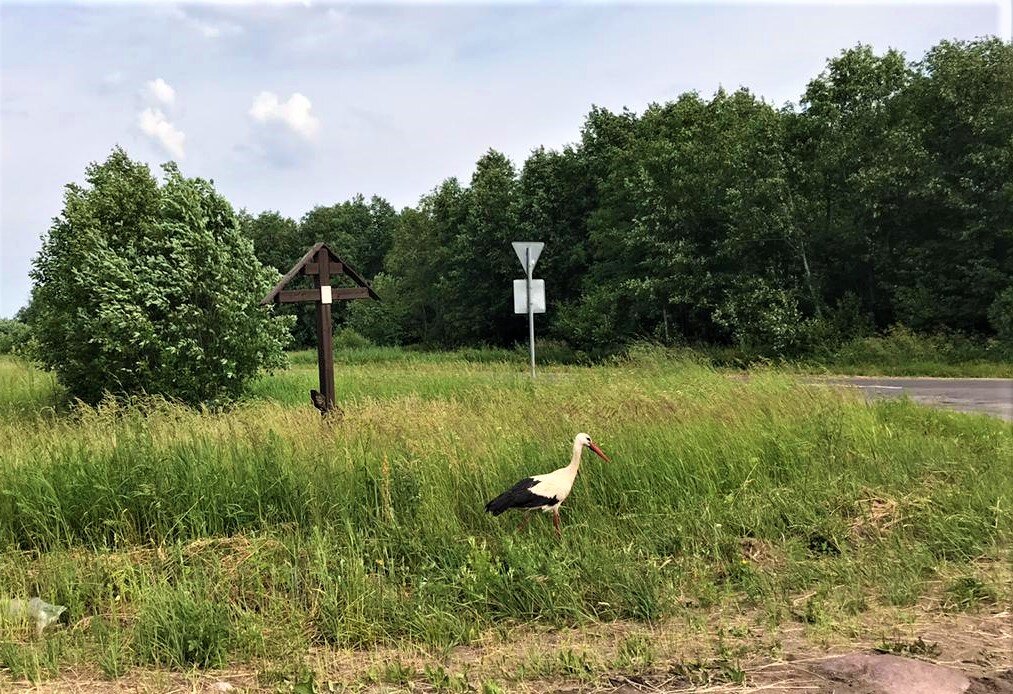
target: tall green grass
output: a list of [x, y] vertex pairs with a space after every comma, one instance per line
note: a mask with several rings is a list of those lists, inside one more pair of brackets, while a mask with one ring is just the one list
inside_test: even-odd
[[62, 398], [62, 394], [53, 375], [34, 368], [27, 362], [20, 358], [7, 355], [0, 355], [0, 420], [5, 422], [26, 415], [39, 418], [46, 410], [54, 414]]
[[[653, 622], [729, 600], [812, 625], [878, 605], [913, 604], [941, 581], [962, 596], [970, 580], [987, 586], [973, 595], [1008, 601], [1008, 587], [988, 585], [982, 566], [1008, 560], [1013, 523], [1013, 426], [989, 418], [925, 409], [904, 401], [873, 404], [766, 370], [741, 383], [698, 363], [655, 355], [594, 368], [550, 367], [532, 384], [521, 363], [428, 357], [347, 360], [336, 373], [343, 420], [324, 421], [307, 401], [316, 365], [300, 356], [289, 370], [261, 380], [252, 398], [229, 412], [204, 413], [154, 401], [127, 406], [114, 403], [53, 415], [51, 382], [20, 363], [0, 361], [5, 416], [0, 427], [0, 592], [63, 603], [82, 659], [116, 676], [132, 665], [211, 666], [231, 660], [289, 656], [315, 644], [358, 648], [413, 643], [440, 648], [471, 642], [501, 623], [567, 625], [622, 619]], [[483, 503], [520, 477], [565, 465], [576, 432], [589, 431], [614, 460], [610, 465], [589, 457], [563, 510], [564, 537], [557, 542], [546, 518], [535, 518], [526, 532], [515, 534], [516, 517], [483, 514]], [[0, 626], [11, 659], [27, 658], [28, 637]]]
[[815, 345], [807, 352], [790, 357], [764, 356], [740, 347], [711, 345], [669, 348], [646, 345], [632, 345], [621, 354], [637, 362], [647, 352], [667, 351], [697, 361], [704, 361], [720, 368], [747, 369], [778, 367], [795, 372], [877, 376], [920, 377], [1013, 378], [1013, 345], [994, 339], [977, 338], [959, 334], [919, 334], [899, 325], [882, 334], [856, 338], [839, 343]]
[[851, 340], [815, 362], [834, 372], [870, 375], [961, 377], [998, 377], [1013, 378], [1013, 346], [996, 340], [976, 340], [958, 334], [944, 335], [921, 335], [901, 327], [896, 327], [883, 335]]

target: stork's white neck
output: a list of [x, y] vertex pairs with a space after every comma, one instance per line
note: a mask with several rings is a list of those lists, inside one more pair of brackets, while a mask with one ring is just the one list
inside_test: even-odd
[[584, 447], [580, 441], [575, 440], [573, 446], [571, 461], [568, 467], [575, 475], [579, 468], [581, 461], [583, 450]]

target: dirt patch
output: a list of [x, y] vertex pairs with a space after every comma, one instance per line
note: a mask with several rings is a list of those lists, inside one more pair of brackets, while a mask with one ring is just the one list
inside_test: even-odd
[[740, 549], [743, 559], [766, 569], [779, 567], [784, 564], [786, 559], [783, 550], [774, 543], [754, 537], [742, 537], [739, 541]]
[[[953, 672], [969, 694], [1013, 694], [1013, 621], [1008, 611], [949, 614], [936, 610], [877, 608], [827, 630], [796, 622], [770, 623], [768, 614], [730, 609], [687, 610], [683, 618], [651, 626], [639, 623], [605, 623], [574, 629], [516, 627], [489, 634], [479, 643], [446, 651], [407, 648], [361, 651], [321, 648], [288, 661], [260, 662], [225, 671], [183, 673], [135, 669], [116, 681], [104, 680], [98, 672], [81, 669], [63, 669], [58, 679], [38, 684], [0, 682], [0, 689], [66, 694], [72, 692], [119, 692], [200, 693], [216, 691], [284, 692], [309, 691], [434, 692], [438, 691], [577, 692], [800, 692], [836, 692], [840, 694], [882, 694], [886, 690], [860, 673], [828, 665], [844, 657], [914, 663], [915, 671], [931, 672], [934, 665]], [[314, 689], [295, 689], [312, 678]]]
[[1013, 668], [1005, 671], [996, 673], [994, 675], [978, 677], [973, 679], [970, 688], [967, 690], [967, 694], [1013, 694]]
[[852, 539], [857, 542], [874, 541], [883, 538], [900, 519], [898, 512], [898, 504], [896, 500], [874, 495], [870, 495], [858, 502], [859, 508], [858, 513], [852, 521], [849, 528]]
[[910, 658], [880, 653], [868, 654], [860, 653], [831, 658], [816, 665], [815, 670], [821, 676], [833, 682], [881, 691], [885, 694], [904, 694], [915, 691], [925, 694], [961, 694], [969, 688], [971, 680], [959, 670]]

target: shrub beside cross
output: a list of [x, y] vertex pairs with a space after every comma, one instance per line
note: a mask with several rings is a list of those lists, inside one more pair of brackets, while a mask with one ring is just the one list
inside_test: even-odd
[[[262, 300], [261, 304], [315, 302], [318, 365], [320, 392], [311, 390], [311, 401], [325, 415], [334, 408], [335, 396], [331, 313], [330, 306], [334, 300], [373, 299], [379, 301], [379, 297], [364, 278], [346, 262], [336, 255], [323, 243], [317, 243], [291, 268]], [[286, 289], [289, 283], [301, 275], [313, 277], [314, 289]], [[349, 277], [357, 286], [349, 288], [331, 286], [331, 277], [341, 275]]]

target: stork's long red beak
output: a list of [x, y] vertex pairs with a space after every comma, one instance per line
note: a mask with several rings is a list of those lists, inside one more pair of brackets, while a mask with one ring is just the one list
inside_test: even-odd
[[589, 446], [591, 450], [595, 453], [601, 458], [607, 462], [611, 462], [608, 456], [593, 442], [589, 442]]

